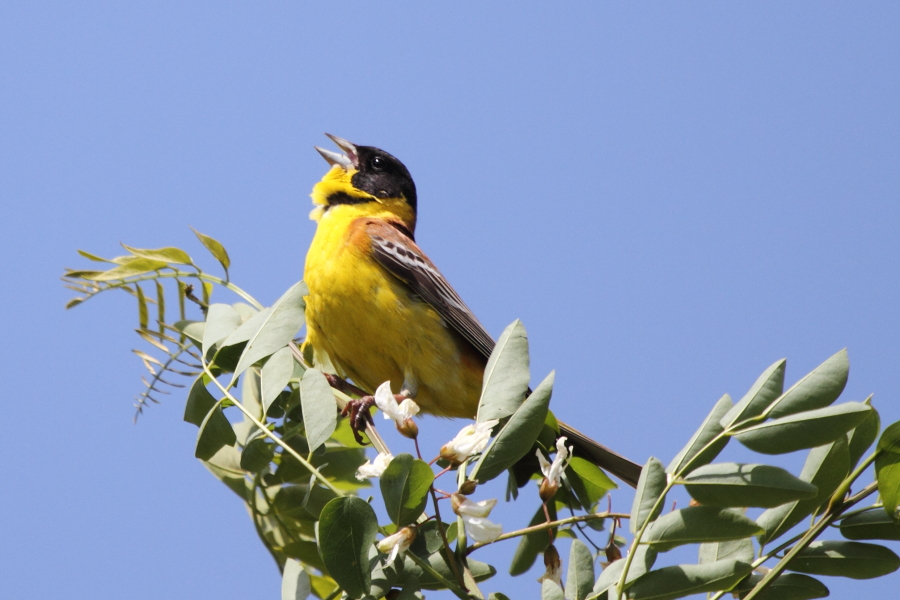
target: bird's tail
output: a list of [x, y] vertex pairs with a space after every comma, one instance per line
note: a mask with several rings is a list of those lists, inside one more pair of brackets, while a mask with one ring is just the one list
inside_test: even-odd
[[567, 438], [575, 448], [577, 454], [592, 461], [600, 467], [635, 488], [643, 467], [602, 445], [570, 426], [562, 422], [558, 422], [561, 434]]

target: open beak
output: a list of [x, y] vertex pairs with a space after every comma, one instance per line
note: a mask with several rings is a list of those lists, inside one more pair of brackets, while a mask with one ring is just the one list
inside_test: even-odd
[[359, 166], [359, 161], [356, 147], [348, 141], [342, 138], [326, 133], [325, 135], [329, 137], [345, 154], [341, 154], [327, 150], [317, 146], [315, 148], [331, 166], [340, 166], [346, 171], [352, 168], [357, 170]]

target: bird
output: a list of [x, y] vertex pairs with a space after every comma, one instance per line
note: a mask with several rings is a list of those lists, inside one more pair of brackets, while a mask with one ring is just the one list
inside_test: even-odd
[[[484, 370], [496, 342], [416, 242], [417, 194], [413, 178], [404, 164], [389, 153], [371, 146], [357, 145], [334, 135], [326, 134], [343, 153], [315, 147], [331, 167], [310, 193], [314, 207], [309, 217], [318, 224], [305, 261], [304, 280], [309, 290], [306, 301], [307, 336], [304, 345], [311, 349], [315, 364], [329, 365], [337, 374], [350, 380], [369, 395], [384, 381], [389, 381], [398, 398], [413, 398], [423, 413], [452, 418], [475, 418], [480, 395]], [[569, 426], [560, 422], [560, 429], [579, 453], [630, 485], [636, 486], [642, 467]], [[369, 418], [370, 395], [362, 405], [353, 407]]]

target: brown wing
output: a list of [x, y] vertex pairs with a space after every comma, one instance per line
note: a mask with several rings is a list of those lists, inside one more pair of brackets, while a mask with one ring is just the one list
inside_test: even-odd
[[444, 321], [467, 340], [485, 359], [489, 357], [495, 345], [494, 341], [464, 302], [434, 265], [407, 234], [400, 228], [383, 221], [371, 220], [366, 222], [366, 230], [371, 240], [371, 247], [374, 259], [396, 277], [408, 285], [413, 292], [434, 308]]

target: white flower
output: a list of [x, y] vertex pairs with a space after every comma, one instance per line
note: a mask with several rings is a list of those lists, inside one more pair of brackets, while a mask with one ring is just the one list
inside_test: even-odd
[[383, 539], [376, 544], [376, 548], [383, 553], [389, 553], [387, 564], [391, 564], [396, 558], [407, 550], [415, 539], [416, 533], [414, 529], [407, 527], [403, 527], [395, 533]]
[[556, 443], [557, 453], [551, 465], [539, 450], [535, 451], [540, 464], [541, 470], [545, 478], [558, 487], [560, 483], [562, 475], [567, 465], [571, 450], [564, 445], [568, 438], [561, 436]]
[[441, 448], [440, 454], [443, 459], [455, 464], [461, 463], [471, 456], [484, 450], [490, 438], [492, 428], [498, 424], [499, 420], [490, 420], [463, 427], [455, 438]]
[[356, 474], [356, 478], [361, 481], [370, 477], [380, 477], [388, 466], [393, 458], [393, 456], [389, 453], [379, 453], [371, 463], [369, 460], [358, 468]]
[[451, 502], [454, 512], [462, 518], [467, 536], [477, 543], [485, 543], [495, 541], [502, 533], [502, 525], [493, 523], [486, 518], [497, 503], [496, 499], [483, 500], [475, 503], [459, 493], [451, 495]]
[[402, 426], [405, 422], [415, 416], [419, 411], [419, 407], [411, 398], [407, 398], [398, 404], [391, 390], [390, 381], [386, 381], [379, 386], [374, 395], [375, 402], [377, 406], [383, 413], [385, 419], [393, 419], [398, 427]]
[[461, 516], [467, 536], [477, 543], [487, 543], [496, 540], [503, 532], [502, 525], [494, 523], [485, 518], [478, 517], [474, 517], [463, 514]]
[[490, 512], [497, 503], [497, 499], [491, 499], [474, 502], [460, 494], [453, 494], [451, 497], [451, 502], [455, 513], [460, 516], [465, 515], [483, 518], [489, 516]]

